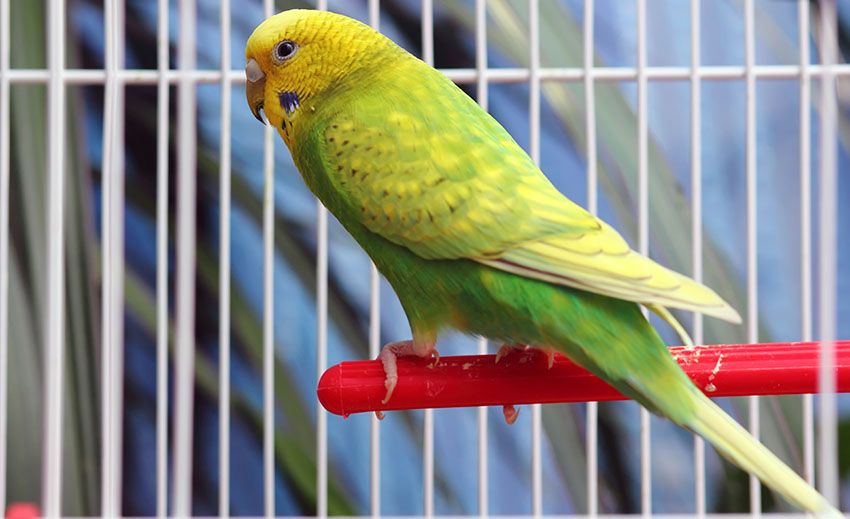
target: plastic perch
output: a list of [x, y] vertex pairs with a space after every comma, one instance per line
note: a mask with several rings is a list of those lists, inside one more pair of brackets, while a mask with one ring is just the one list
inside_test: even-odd
[[[345, 417], [353, 413], [410, 409], [620, 400], [626, 398], [604, 382], [557, 353], [551, 370], [545, 353], [516, 351], [504, 357], [496, 364], [494, 355], [441, 357], [436, 367], [432, 359], [398, 358], [398, 384], [389, 402], [381, 404], [386, 392], [382, 364], [377, 360], [343, 362], [328, 369], [322, 376], [317, 389], [318, 398], [326, 410]], [[692, 350], [681, 347], [669, 348], [672, 354], [698, 387], [710, 396], [770, 395], [816, 393], [820, 343], [816, 342], [700, 346]], [[850, 392], [850, 341], [836, 341], [837, 392]]]

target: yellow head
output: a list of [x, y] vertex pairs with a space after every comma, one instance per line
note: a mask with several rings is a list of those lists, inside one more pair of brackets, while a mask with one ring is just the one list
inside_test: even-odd
[[364, 66], [375, 66], [378, 57], [387, 54], [388, 49], [401, 49], [388, 39], [364, 24], [339, 14], [308, 10], [289, 10], [268, 18], [255, 29], [246, 46], [247, 99], [252, 112], [261, 122], [260, 109], [264, 111], [271, 124], [281, 129], [284, 121], [291, 123], [312, 98], [333, 88], [344, 78]]

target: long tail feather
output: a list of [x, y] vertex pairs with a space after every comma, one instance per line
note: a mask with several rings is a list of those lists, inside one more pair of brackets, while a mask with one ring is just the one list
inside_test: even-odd
[[809, 485], [796, 473], [753, 437], [740, 425], [708, 398], [695, 389], [696, 411], [693, 421], [686, 425], [709, 441], [724, 456], [734, 463], [756, 476], [766, 485], [770, 487], [801, 508], [813, 514], [822, 514], [832, 517], [842, 517], [841, 513], [827, 502], [825, 498]]

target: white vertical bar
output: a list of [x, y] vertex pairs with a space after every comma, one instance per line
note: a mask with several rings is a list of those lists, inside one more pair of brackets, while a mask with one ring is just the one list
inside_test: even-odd
[[[585, 104], [587, 175], [587, 209], [591, 214], [596, 215], [597, 209], [597, 155], [596, 132], [595, 93], [593, 70], [594, 60], [594, 0], [584, 0], [583, 27], [583, 61]], [[596, 516], [598, 512], [598, 402], [588, 402], [586, 406], [587, 478], [587, 490], [588, 516]]]
[[[269, 123], [264, 128], [264, 156], [263, 233], [263, 393], [263, 474], [264, 500], [264, 517], [270, 518], [275, 516], [274, 477], [274, 429], [275, 425], [274, 394], [274, 262], [274, 129]], [[264, 19], [272, 16], [274, 11], [273, 0], [263, 0]]]
[[[529, 13], [530, 64], [529, 69], [530, 76], [529, 85], [529, 108], [530, 154], [533, 161], [539, 165], [540, 159], [540, 84], [539, 16], [538, 0], [528, 0]], [[532, 481], [532, 517], [541, 517], [543, 512], [542, 507], [542, 456], [541, 452], [542, 436], [542, 409], [540, 404], [531, 405], [532, 417], [531, 423], [532, 431], [532, 439], [531, 443], [532, 457], [531, 461]]]
[[[264, 128], [264, 156], [263, 231], [263, 402], [263, 476], [264, 498], [264, 517], [270, 518], [275, 516], [274, 489], [274, 429], [275, 425], [274, 392], [274, 246], [274, 129], [269, 123]], [[274, 9], [272, 0], [263, 0], [264, 19], [272, 16]]]
[[433, 0], [422, 0], [421, 8], [422, 32], [422, 57], [423, 61], [431, 66], [434, 66], [433, 18]]
[[[489, 487], [488, 464], [488, 425], [487, 416], [488, 408], [480, 405], [477, 409], [478, 439], [478, 487], [477, 491], [478, 497], [478, 517], [487, 517], [489, 514]], [[486, 356], [488, 348], [488, 341], [484, 338], [477, 339], [477, 354]]]
[[[328, 259], [327, 212], [321, 202], [317, 200], [317, 276], [316, 299], [317, 323], [317, 381], [327, 367], [327, 300], [328, 282], [327, 277]], [[317, 411], [317, 516], [326, 518], [328, 505], [328, 464], [327, 413], [316, 399]], [[327, 0], [317, 0], [317, 10], [327, 10]]]
[[123, 371], [123, 252], [124, 202], [123, 153], [123, 131], [120, 113], [122, 109], [122, 88], [118, 75], [123, 48], [122, 31], [123, 18], [122, 14], [123, 6], [116, 2], [105, 2], [105, 84], [102, 158], [103, 184], [102, 211], [103, 268], [102, 327], [102, 397], [103, 407], [102, 426], [103, 448], [102, 461], [101, 516], [114, 517], [121, 514], [121, 470]]
[[819, 431], [820, 435], [819, 462], [820, 489], [825, 498], [834, 505], [838, 505], [838, 475], [837, 460], [838, 454], [835, 356], [837, 281], [837, 105], [834, 66], [837, 56], [837, 20], [835, 0], [826, 0], [820, 3], [820, 38], [821, 56], [824, 72], [821, 81], [820, 154], [819, 169], [819, 244], [818, 248], [819, 278], [819, 338], [821, 342], [819, 381], [820, 406], [819, 411]]
[[475, 37], [476, 59], [476, 77], [477, 103], [485, 110], [489, 110], [488, 93], [488, 63], [486, 21], [486, 0], [475, 0]]
[[[647, 87], [646, 26], [646, 0], [637, 0], [637, 28], [638, 48], [637, 63], [638, 85], [638, 220], [639, 250], [644, 256], [649, 256], [648, 223], [648, 142]], [[651, 513], [651, 498], [652, 494], [651, 475], [651, 452], [650, 417], [649, 412], [641, 406], [640, 413], [641, 488], [641, 506], [642, 514], [647, 518]]]
[[[321, 202], [317, 201], [317, 278], [316, 295], [317, 317], [317, 381], [327, 367], [327, 300], [328, 280], [327, 276], [328, 258], [327, 211]], [[318, 517], [327, 517], [327, 481], [328, 477], [327, 436], [327, 413], [317, 402], [317, 412], [318, 422], [317, 426], [318, 494]]]
[[[380, 468], [380, 422], [374, 412], [370, 417], [370, 512], [372, 517], [377, 517], [381, 515]], [[369, 358], [377, 358], [380, 352], [380, 331], [381, 327], [380, 312], [380, 280], [379, 273], [374, 263], [370, 261], [370, 308], [369, 331]], [[379, 23], [380, 5], [378, 0], [369, 0], [369, 23], [374, 29], [379, 30]], [[425, 32], [426, 28], [424, 24], [425, 8], [423, 3], [423, 41], [426, 37]]]
[[169, 122], [169, 85], [165, 74], [169, 68], [169, 54], [170, 48], [168, 26], [168, 0], [158, 0], [157, 52], [158, 56], [157, 111], [157, 261], [156, 287], [157, 309], [157, 349], [156, 458], [156, 516], [161, 519], [167, 515], [168, 435], [168, 333], [169, 329], [168, 306], [168, 182]]
[[61, 514], [63, 413], [64, 363], [64, 229], [64, 185], [65, 163], [64, 157], [65, 95], [64, 75], [65, 51], [65, 6], [63, 0], [50, 0], [48, 7], [48, 33], [47, 56], [49, 69], [48, 92], [48, 158], [47, 162], [48, 202], [47, 254], [48, 254], [46, 327], [45, 360], [45, 414], [43, 434], [42, 500], [44, 517], [56, 517]]
[[425, 409], [423, 419], [423, 517], [430, 518], [434, 517], [434, 414], [433, 409]]
[[176, 307], [175, 414], [173, 493], [173, 512], [175, 516], [189, 517], [192, 511], [192, 464], [195, 344], [194, 340], [195, 308], [196, 186], [196, 85], [190, 74], [195, 68], [196, 56], [196, 4], [194, 0], [179, 0], [179, 36], [178, 47], [180, 78], [178, 86], [178, 170]]
[[[586, 144], [587, 166], [587, 210], [595, 216], [597, 212], [597, 159], [595, 97], [594, 76], [594, 0], [584, 0], [583, 29], [583, 65], [585, 100], [585, 118], [587, 138]], [[595, 503], [592, 508], [596, 507]], [[595, 407], [596, 403], [592, 403]]]
[[[809, 11], [809, 2], [805, 0], [798, 0], [798, 43], [800, 51], [800, 90], [799, 107], [800, 129], [800, 242], [801, 255], [800, 259], [801, 323], [801, 341], [812, 341], [812, 262], [811, 213], [811, 96]], [[813, 394], [802, 395], [802, 409], [804, 476], [809, 485], [814, 485], [814, 421]]]
[[[380, 468], [380, 422], [373, 412], [370, 423], [370, 512], [372, 517], [377, 517], [381, 515]], [[380, 352], [380, 278], [374, 263], [370, 263], [370, 304], [369, 339], [369, 358], [377, 358]]]
[[230, 314], [231, 228], [230, 224], [231, 204], [231, 85], [229, 75], [231, 68], [230, 45], [231, 41], [230, 8], [230, 0], [220, 0], [221, 61], [220, 65], [222, 76], [220, 83], [221, 94], [220, 145], [220, 202], [219, 301], [219, 502], [218, 513], [221, 518], [229, 517], [230, 489], [230, 354], [231, 349], [230, 336], [231, 329]]
[[371, 27], [377, 31], [380, 31], [380, 0], [368, 0], [368, 23]]
[[[756, 121], [755, 54], [754, 5], [753, 0], [745, 0], [745, 32], [746, 58], [745, 67], [746, 89], [746, 196], [747, 224], [747, 340], [751, 343], [758, 343], [758, 298], [757, 243], [757, 176]], [[757, 440], [760, 436], [759, 401], [757, 396], [750, 396], [749, 401], [749, 430]], [[761, 489], [759, 479], [750, 474], [750, 508], [753, 516], [761, 515]]]
[[263, 319], [263, 471], [264, 493], [264, 517], [274, 517], [274, 341], [273, 332], [274, 328], [274, 292], [273, 288], [274, 278], [273, 262], [274, 258], [274, 158], [273, 147], [274, 129], [268, 124], [264, 129], [264, 182], [263, 205]]
[[10, 235], [9, 224], [10, 156], [10, 86], [8, 76], [10, 64], [10, 6], [8, 0], [0, 0], [0, 510], [6, 510], [7, 441], [8, 393], [8, 294], [9, 288], [8, 277], [9, 239]]
[[[477, 101], [483, 110], [488, 110], [487, 43], [486, 20], [486, 0], [475, 0], [475, 32], [476, 66], [477, 80], [476, 85]], [[487, 406], [480, 406], [477, 410], [478, 438], [478, 517], [485, 517], [489, 516], [489, 486], [488, 463], [488, 446], [489, 442], [487, 414]], [[479, 338], [477, 345], [478, 354], [482, 355], [487, 353], [487, 339]], [[427, 48], [430, 54], [431, 64], [433, 64], [433, 31], [431, 30]], [[431, 17], [429, 12], [429, 24]]]
[[[703, 275], [702, 248], [702, 204], [701, 139], [701, 85], [699, 76], [700, 58], [700, 0], [691, 0], [690, 9], [691, 37], [691, 62], [690, 75], [691, 97], [691, 157], [692, 251], [693, 279], [701, 283]], [[705, 517], [706, 512], [705, 455], [705, 444], [703, 438], [694, 434], [694, 473], [695, 511], [698, 517]], [[693, 315], [693, 339], [697, 345], [703, 344], [703, 315], [695, 311]]]

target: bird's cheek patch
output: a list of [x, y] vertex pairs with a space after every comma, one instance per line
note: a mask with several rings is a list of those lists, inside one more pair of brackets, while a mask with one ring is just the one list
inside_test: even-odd
[[296, 92], [288, 91], [283, 92], [278, 93], [280, 105], [283, 108], [287, 115], [292, 115], [300, 106], [300, 102], [298, 94]]

